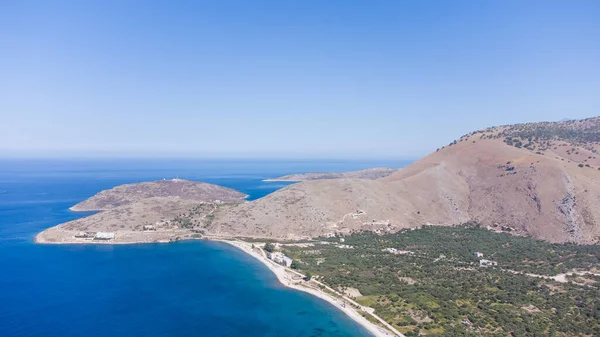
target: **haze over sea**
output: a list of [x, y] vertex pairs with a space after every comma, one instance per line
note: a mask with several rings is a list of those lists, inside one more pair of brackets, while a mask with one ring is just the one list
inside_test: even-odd
[[35, 235], [46, 228], [86, 215], [69, 211], [69, 207], [102, 190], [122, 184], [176, 177], [228, 186], [250, 195], [249, 199], [259, 198], [287, 185], [281, 182], [262, 182], [263, 179], [294, 173], [321, 171], [346, 171], [380, 166], [403, 167], [407, 161], [267, 161], [235, 160], [202, 161], [184, 160], [15, 160], [0, 160], [0, 336], [87, 336], [91, 337], [110, 336], [170, 336], [369, 336], [368, 332], [331, 305], [310, 295], [283, 287], [266, 267], [251, 257], [226, 244], [206, 241], [190, 241], [166, 244], [108, 245], [36, 245], [33, 241]]

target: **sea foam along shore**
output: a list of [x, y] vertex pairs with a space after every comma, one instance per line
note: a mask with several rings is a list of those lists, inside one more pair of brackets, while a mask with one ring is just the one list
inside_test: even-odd
[[[265, 256], [263, 251], [258, 252], [254, 250], [252, 244], [247, 242], [236, 240], [211, 239], [211, 240], [223, 242], [234, 246], [246, 253], [252, 256], [261, 262], [270, 270], [275, 274], [281, 284], [290, 288], [308, 293], [312, 295], [320, 298], [328, 302], [343, 312], [352, 319], [365, 328], [376, 337], [382, 337], [399, 336], [404, 337], [404, 335], [377, 316], [370, 313], [373, 317], [379, 320], [384, 325], [388, 327], [387, 329], [372, 323], [365, 318], [350, 305], [346, 306], [341, 304], [340, 300], [322, 291], [298, 285], [293, 283], [291, 273], [295, 274], [300, 277], [304, 275], [288, 269], [271, 261]], [[356, 305], [360, 306], [359, 304], [347, 298], [344, 298], [345, 301], [352, 302]], [[328, 288], [334, 292], [335, 290]]]

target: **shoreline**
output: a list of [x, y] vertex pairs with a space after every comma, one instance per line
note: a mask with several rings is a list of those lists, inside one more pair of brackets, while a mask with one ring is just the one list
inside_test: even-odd
[[289, 182], [293, 183], [307, 181], [305, 180], [298, 180], [280, 179], [265, 179], [261, 181], [264, 182]]
[[[315, 289], [298, 285], [293, 283], [288, 273], [292, 273], [299, 277], [304, 277], [304, 275], [277, 264], [267, 259], [265, 256], [258, 253], [252, 249], [252, 244], [238, 240], [229, 240], [213, 238], [214, 239], [207, 238], [206, 240], [222, 242], [233, 246], [258, 260], [272, 272], [283, 286], [296, 290], [304, 292], [321, 299], [327, 302], [343, 312], [350, 318], [370, 332], [374, 337], [405, 336], [397, 331], [393, 331], [377, 325], [371, 322], [364, 317], [355, 309], [350, 306], [341, 306], [340, 300], [322, 291], [318, 291]], [[348, 300], [344, 298], [344, 303]], [[259, 248], [263, 254], [265, 253]]]
[[[47, 229], [37, 234], [33, 239], [35, 244], [50, 245], [116, 245], [139, 244], [166, 244], [180, 241], [203, 240], [226, 243], [248, 254], [256, 259], [269, 269], [283, 286], [306, 293], [324, 300], [345, 314], [351, 319], [371, 333], [375, 337], [384, 337], [405, 336], [373, 313], [373, 309], [364, 307], [335, 290], [316, 280], [311, 281], [314, 287], [302, 286], [304, 275], [300, 273], [273, 262], [266, 257], [264, 251], [258, 247], [260, 253], [252, 248], [254, 244], [231, 237], [223, 236], [215, 236], [193, 237], [171, 232], [159, 239], [147, 240], [129, 237], [122, 241], [118, 240], [80, 240], [71, 238], [67, 239], [63, 235], [62, 240], [48, 240], [47, 233], [56, 232], [66, 233], [59, 225]], [[381, 325], [374, 324], [361, 315], [360, 310], [380, 321]], [[322, 288], [338, 296], [336, 297], [322, 290]], [[151, 234], [161, 234], [152, 231]]]
[[64, 230], [61, 224], [44, 230], [36, 234], [33, 238], [34, 244], [53, 245], [69, 244], [112, 245], [139, 244], [162, 243], [170, 243], [185, 240], [190, 240], [203, 239], [200, 237], [195, 237], [193, 232], [186, 230], [160, 231], [131, 231], [119, 230], [115, 231], [115, 238], [108, 240], [96, 240], [89, 238], [76, 238], [73, 236], [82, 231], [74, 230]]

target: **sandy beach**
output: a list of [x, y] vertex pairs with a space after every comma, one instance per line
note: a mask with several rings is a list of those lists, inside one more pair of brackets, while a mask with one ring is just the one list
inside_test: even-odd
[[[376, 337], [405, 336], [373, 313], [373, 309], [364, 307], [333, 289], [315, 280], [310, 281], [326, 288], [330, 292], [338, 294], [339, 297], [335, 297], [319, 289], [308, 286], [307, 282], [303, 281], [304, 275], [283, 266], [275, 263], [267, 258], [263, 250], [257, 248], [253, 249], [252, 244], [247, 242], [236, 240], [211, 239], [211, 240], [223, 242], [234, 246], [257, 259], [273, 272], [276, 276], [281, 284], [290, 288], [308, 293], [324, 300], [333, 305], [365, 328]], [[360, 314], [357, 310], [361, 310], [379, 320], [383, 326], [380, 326], [372, 323]], [[355, 306], [362, 309], [356, 309], [352, 306]]]

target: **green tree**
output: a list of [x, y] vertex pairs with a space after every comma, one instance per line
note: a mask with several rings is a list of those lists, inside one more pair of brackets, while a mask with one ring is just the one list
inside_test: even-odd
[[297, 262], [295, 261], [297, 260], [293, 260], [290, 266], [293, 269], [298, 269], [299, 267]]
[[264, 250], [271, 253], [272, 252], [275, 250], [275, 246], [274, 244], [269, 242], [270, 243], [266, 243], [264, 247]]

